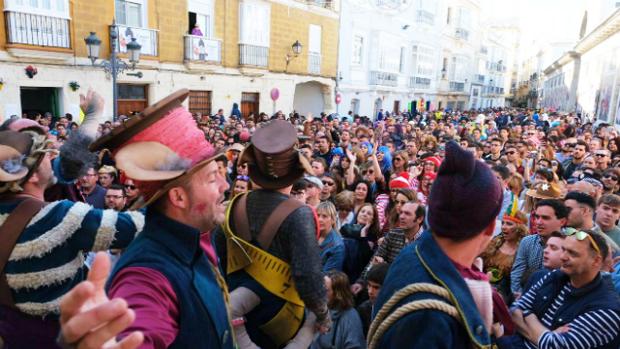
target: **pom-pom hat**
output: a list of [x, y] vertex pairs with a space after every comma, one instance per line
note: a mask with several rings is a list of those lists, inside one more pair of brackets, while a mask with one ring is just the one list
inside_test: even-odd
[[446, 156], [438, 171], [429, 196], [428, 222], [433, 233], [440, 236], [456, 240], [464, 240], [479, 234], [495, 220], [501, 210], [503, 195], [501, 186], [489, 166], [482, 162], [475, 159], [472, 153], [463, 149], [455, 141], [451, 141], [446, 144]]
[[127, 177], [135, 181], [144, 196], [131, 208], [136, 209], [149, 204], [153, 202], [171, 188], [178, 185], [182, 180], [196, 172], [219, 156], [223, 152], [216, 152], [214, 148], [205, 138], [204, 132], [199, 129], [190, 112], [180, 104], [189, 96], [189, 90], [183, 89], [170, 95], [144, 110], [144, 111], [116, 128], [109, 134], [99, 139], [91, 145], [90, 149], [94, 151], [106, 148], [112, 150], [116, 163], [117, 168], [123, 171]]

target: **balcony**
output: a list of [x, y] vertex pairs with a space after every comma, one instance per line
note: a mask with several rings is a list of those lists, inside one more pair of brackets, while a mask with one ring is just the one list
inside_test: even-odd
[[428, 11], [424, 10], [419, 10], [417, 11], [416, 20], [417, 22], [422, 24], [433, 25], [434, 23], [434, 14]]
[[201, 36], [185, 35], [184, 39], [185, 43], [185, 55], [184, 57], [186, 61], [194, 61], [214, 63], [221, 63], [221, 41], [209, 39]]
[[411, 88], [420, 89], [426, 89], [430, 88], [431, 84], [431, 80], [430, 78], [416, 77], [410, 77], [409, 83], [409, 87]]
[[268, 68], [269, 48], [267, 47], [257, 46], [253, 45], [243, 44], [239, 44], [239, 63], [240, 65], [261, 67]]
[[455, 31], [455, 36], [458, 40], [459, 39], [467, 41], [469, 38], [469, 31], [463, 28], [456, 28]]
[[311, 74], [319, 75], [321, 72], [321, 54], [319, 53], [309, 52], [308, 55], [308, 73]]
[[158, 31], [153, 29], [133, 27], [122, 25], [117, 25], [118, 27], [119, 39], [119, 50], [122, 54], [127, 52], [127, 45], [133, 37], [142, 46], [140, 51], [141, 55], [150, 56], [158, 56]]
[[466, 83], [460, 82], [450, 81], [449, 86], [450, 91], [457, 92], [464, 92], [465, 84]]
[[5, 11], [5, 20], [7, 35], [7, 42], [11, 44], [22, 44], [49, 47], [71, 48], [70, 31], [69, 19], [54, 17], [33, 14]]
[[392, 73], [380, 71], [370, 71], [370, 85], [378, 85], [385, 86], [396, 87], [398, 83], [398, 77], [396, 73]]
[[305, 3], [309, 5], [312, 5], [328, 9], [333, 10], [334, 10], [334, 2], [331, 0], [306, 0]]

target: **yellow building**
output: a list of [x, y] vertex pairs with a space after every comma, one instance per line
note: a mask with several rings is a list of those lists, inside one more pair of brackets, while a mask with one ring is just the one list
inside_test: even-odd
[[[127, 63], [126, 45], [134, 38], [141, 46], [141, 58], [134, 71], [127, 70], [118, 75], [119, 114], [137, 111], [180, 88], [189, 88], [191, 92], [188, 106], [192, 111], [213, 114], [221, 107], [227, 115], [236, 102], [245, 114], [263, 112], [270, 114], [276, 110], [319, 113], [333, 110], [338, 44], [338, 3], [328, 0], [312, 0], [305, 2], [285, 0], [0, 0], [4, 9], [0, 19], [0, 116], [20, 115], [24, 112], [51, 112], [55, 114], [78, 113], [79, 95], [92, 87], [106, 98], [106, 113], [112, 114], [112, 79], [100, 66], [92, 66], [84, 39], [93, 31], [101, 41], [98, 64], [108, 59], [111, 48], [110, 26], [115, 19], [118, 26], [120, 57]], [[298, 55], [293, 47], [296, 42], [302, 47]], [[273, 89], [278, 89], [276, 102], [271, 97]]]

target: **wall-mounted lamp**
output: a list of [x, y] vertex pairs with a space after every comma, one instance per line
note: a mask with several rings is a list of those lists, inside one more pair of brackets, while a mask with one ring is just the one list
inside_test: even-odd
[[286, 71], [288, 68], [289, 63], [290, 65], [290, 61], [297, 57], [301, 54], [303, 46], [302, 45], [299, 41], [300, 40], [296, 40], [291, 46], [292, 51], [287, 53], [286, 56]]

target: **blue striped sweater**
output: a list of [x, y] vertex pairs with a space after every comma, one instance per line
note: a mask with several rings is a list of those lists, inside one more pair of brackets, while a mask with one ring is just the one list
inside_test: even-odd
[[[48, 316], [57, 317], [59, 312], [59, 300], [66, 293], [85, 278], [84, 253], [90, 251], [100, 251], [112, 248], [125, 248], [144, 227], [144, 215], [139, 212], [118, 212], [111, 210], [96, 209], [84, 203], [63, 200], [50, 203], [34, 216], [18, 239], [5, 268], [6, 277], [18, 309], [27, 314], [44, 317]], [[4, 222], [12, 210], [16, 208], [16, 203], [0, 203], [0, 226]]]

